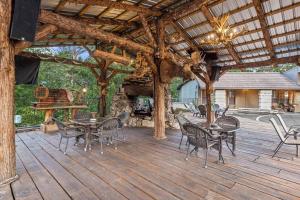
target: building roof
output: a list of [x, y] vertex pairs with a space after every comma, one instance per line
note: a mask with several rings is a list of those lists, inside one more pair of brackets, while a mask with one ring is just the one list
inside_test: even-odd
[[[219, 81], [215, 82], [214, 87], [216, 89], [274, 89], [295, 90], [300, 90], [300, 85], [293, 81], [288, 78], [283, 74], [275, 72], [229, 72], [224, 74], [224, 75], [220, 77]], [[205, 85], [201, 80], [197, 79], [200, 88], [205, 88]], [[183, 86], [179, 87], [180, 88]]]

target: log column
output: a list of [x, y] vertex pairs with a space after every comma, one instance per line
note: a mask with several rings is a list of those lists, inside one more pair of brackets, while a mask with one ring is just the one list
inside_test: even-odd
[[14, 116], [14, 96], [15, 78], [14, 55], [14, 48], [12, 43], [9, 38], [9, 34], [11, 14], [11, 8], [12, 4], [11, 0], [2, 0], [0, 3], [0, 185], [9, 183], [16, 179], [16, 173], [15, 140], [15, 132], [13, 116]]
[[164, 86], [163, 82], [162, 84], [158, 75], [154, 75], [154, 90], [155, 114], [154, 118], [155, 122], [154, 131], [154, 137], [157, 139], [164, 139], [166, 138], [165, 131], [165, 95]]
[[207, 107], [207, 124], [211, 124], [214, 120], [214, 112], [212, 110], [212, 102], [211, 95], [212, 95], [214, 90], [213, 87], [213, 83], [211, 82], [206, 82], [206, 91]]

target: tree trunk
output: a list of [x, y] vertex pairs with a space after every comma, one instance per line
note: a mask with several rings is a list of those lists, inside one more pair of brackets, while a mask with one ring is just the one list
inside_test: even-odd
[[207, 107], [207, 124], [211, 124], [214, 120], [214, 114], [212, 110], [212, 102], [211, 95], [213, 92], [213, 85], [210, 81], [209, 83], [206, 83], [206, 91]]
[[2, 0], [0, 3], [0, 185], [13, 181], [16, 176], [16, 169], [15, 146], [15, 136], [14, 119], [13, 121], [14, 113], [14, 96], [15, 78], [14, 55], [14, 48], [9, 38], [9, 33], [11, 14], [11, 0]]
[[160, 82], [158, 74], [154, 75], [154, 87], [155, 105], [154, 128], [154, 137], [157, 139], [164, 139], [166, 138], [165, 131], [165, 97], [164, 84]]

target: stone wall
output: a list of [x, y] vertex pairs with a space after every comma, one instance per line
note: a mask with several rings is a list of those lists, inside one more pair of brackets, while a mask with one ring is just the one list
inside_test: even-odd
[[[154, 127], [154, 118], [149, 116], [136, 116], [133, 112], [133, 106], [135, 105], [135, 101], [131, 101], [127, 96], [122, 89], [117, 93], [115, 94], [112, 100], [111, 113], [111, 115], [115, 117], [119, 115], [120, 113], [124, 112], [128, 112], [130, 113], [130, 117], [127, 125], [130, 127]], [[166, 127], [174, 127], [176, 123], [175, 117], [171, 110], [171, 95], [167, 91], [166, 93]]]

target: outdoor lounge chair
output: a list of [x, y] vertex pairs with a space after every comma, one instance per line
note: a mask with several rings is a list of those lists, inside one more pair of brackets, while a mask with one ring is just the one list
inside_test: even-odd
[[70, 137], [71, 138], [76, 138], [76, 143], [74, 144], [77, 144], [78, 140], [79, 137], [84, 135], [85, 133], [78, 127], [67, 125], [62, 122], [59, 120], [55, 118], [52, 118], [52, 119], [57, 125], [59, 129], [60, 137], [61, 135], [58, 147], [58, 150], [62, 150], [60, 148], [62, 140], [62, 138], [66, 138], [67, 140], [66, 145], [64, 150], [64, 154], [66, 154], [67, 149]]
[[180, 148], [182, 143], [183, 137], [188, 135], [186, 130], [184, 129], [183, 125], [189, 122], [184, 116], [180, 115], [176, 115], [176, 118], [179, 124], [182, 136], [181, 134], [181, 138], [179, 146], [179, 150]]
[[184, 104], [187, 109], [192, 113], [193, 113], [193, 116], [197, 116], [200, 115], [200, 114], [199, 110], [195, 107], [193, 103], [189, 103], [191, 104]]
[[[120, 121], [118, 118], [111, 118], [104, 121], [100, 124], [97, 127], [97, 132], [93, 132], [92, 134], [98, 137], [99, 141], [101, 145], [101, 154], [103, 154], [103, 143], [104, 139], [107, 139], [110, 144], [113, 144], [113, 139], [116, 135], [117, 137], [117, 132], [119, 127]], [[114, 148], [117, 149], [117, 146], [115, 142], [114, 144]]]
[[[272, 158], [274, 157], [282, 146], [283, 144], [290, 145], [295, 145], [296, 147], [296, 155], [298, 158], [298, 147], [300, 144], [300, 138], [295, 135], [294, 133], [290, 134], [284, 134], [279, 127], [275, 119], [274, 118], [270, 118], [270, 120], [280, 139], [281, 140], [279, 144], [275, 150], [273, 156], [272, 154]], [[294, 136], [295, 137], [290, 137], [290, 136]]]
[[298, 134], [300, 131], [300, 125], [292, 125], [292, 126], [288, 128], [285, 122], [281, 116], [281, 115], [277, 113], [277, 114], [274, 115], [278, 118], [278, 119], [286, 134]]
[[206, 117], [207, 112], [206, 107], [205, 105], [200, 105], [199, 104], [198, 109], [200, 113], [200, 117]]
[[[188, 155], [192, 153], [194, 151], [198, 152], [198, 148], [203, 148], [205, 152], [205, 162], [204, 167], [207, 168], [207, 161], [208, 149], [213, 148], [219, 151], [219, 157], [218, 161], [222, 160], [224, 164], [224, 160], [222, 154], [222, 143], [221, 136], [217, 134], [212, 134], [205, 129], [197, 125], [189, 123], [187, 123], [183, 125], [183, 128], [187, 131], [188, 135], [188, 146], [186, 156], [186, 158], [184, 159], [188, 160]], [[190, 152], [189, 153], [190, 145], [194, 145], [194, 149]]]
[[[227, 146], [233, 155], [235, 156], [236, 142], [236, 129], [237, 131], [240, 127], [240, 122], [236, 117], [230, 116], [224, 116], [217, 118], [215, 122], [218, 126], [225, 130], [226, 130], [226, 136], [225, 141]], [[232, 148], [230, 148], [228, 143], [232, 144]]]

